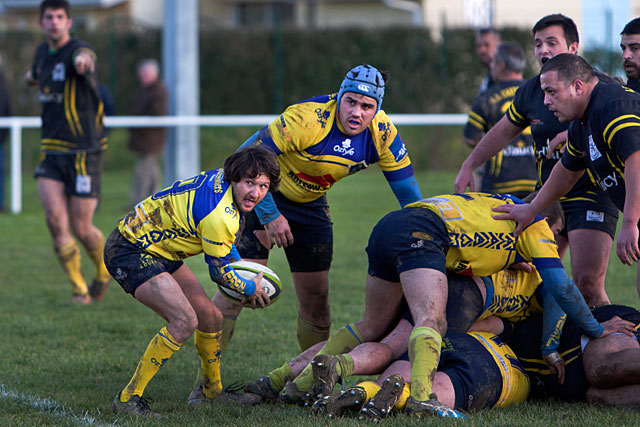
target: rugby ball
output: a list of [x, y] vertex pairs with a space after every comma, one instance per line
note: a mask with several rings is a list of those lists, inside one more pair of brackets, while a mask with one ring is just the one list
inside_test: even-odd
[[[272, 305], [279, 297], [281, 292], [281, 285], [279, 277], [269, 268], [261, 264], [242, 260], [230, 264], [233, 268], [238, 276], [248, 280], [252, 280], [260, 273], [264, 273], [263, 278], [260, 284], [263, 290], [269, 297]], [[227, 298], [239, 304], [245, 296], [240, 293], [225, 287], [218, 284], [218, 288], [221, 294]], [[250, 306], [250, 304], [245, 304], [245, 306]]]

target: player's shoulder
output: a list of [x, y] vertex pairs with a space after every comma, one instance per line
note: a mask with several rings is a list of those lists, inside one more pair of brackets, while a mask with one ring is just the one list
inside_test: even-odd
[[306, 128], [316, 125], [325, 128], [330, 119], [336, 112], [336, 105], [335, 94], [331, 95], [325, 95], [309, 98], [295, 103], [287, 107], [283, 114], [287, 121], [304, 122]]
[[518, 90], [518, 94], [531, 96], [531, 95], [542, 92], [540, 85], [540, 74], [532, 77], [521, 83], [521, 84]]
[[592, 93], [592, 99], [588, 107], [585, 115], [596, 114], [605, 118], [616, 117], [638, 111], [640, 107], [640, 94], [625, 86], [620, 85], [616, 82], [604, 82], [600, 81], [595, 87]]
[[395, 135], [397, 131], [393, 123], [384, 110], [379, 110], [372, 120], [371, 124], [369, 125], [369, 129], [371, 133], [373, 139], [377, 142], [383, 144], [391, 144]]

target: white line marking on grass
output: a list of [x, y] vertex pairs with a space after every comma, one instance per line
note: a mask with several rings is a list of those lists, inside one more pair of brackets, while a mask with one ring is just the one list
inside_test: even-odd
[[17, 400], [30, 406], [42, 412], [49, 413], [57, 417], [75, 421], [86, 425], [105, 426], [109, 426], [113, 424], [102, 424], [92, 417], [86, 412], [81, 415], [75, 414], [72, 410], [57, 402], [47, 398], [40, 398], [36, 396], [32, 396], [22, 393], [17, 393], [6, 389], [5, 384], [0, 384], [0, 399], [10, 399]]

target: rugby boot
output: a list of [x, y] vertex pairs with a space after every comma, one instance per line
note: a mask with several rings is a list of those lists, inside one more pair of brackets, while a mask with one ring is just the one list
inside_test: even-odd
[[257, 395], [261, 397], [263, 401], [276, 401], [279, 396], [279, 391], [274, 388], [271, 383], [269, 376], [264, 376], [250, 383], [245, 386], [245, 392], [251, 393]]
[[365, 401], [366, 397], [366, 391], [361, 387], [355, 386], [346, 390], [342, 390], [333, 394], [324, 397], [316, 401], [311, 408], [313, 413], [320, 415], [324, 415], [330, 418], [341, 416], [348, 410], [359, 410]]
[[204, 394], [203, 383], [199, 383], [190, 393], [188, 397], [187, 403], [193, 405], [199, 405], [204, 403], [225, 402], [237, 405], [246, 406], [254, 405], [260, 403], [261, 397], [252, 393], [241, 393], [233, 384], [223, 390], [223, 393], [213, 398], [208, 397]]
[[463, 419], [468, 418], [468, 416], [456, 410], [449, 408], [438, 401], [435, 393], [432, 393], [429, 400], [425, 401], [418, 401], [409, 396], [405, 408], [405, 412], [409, 414], [413, 414], [418, 416], [431, 415], [447, 418], [459, 418]]
[[73, 294], [72, 297], [72, 302], [73, 304], [82, 305], [88, 305], [92, 302], [91, 298], [89, 294]]
[[311, 390], [311, 395], [314, 400], [320, 399], [331, 394], [336, 383], [338, 382], [339, 378], [336, 367], [337, 365], [337, 359], [334, 355], [322, 354], [314, 357], [311, 362], [313, 379]]
[[403, 377], [397, 374], [395, 374], [384, 380], [379, 391], [375, 395], [372, 399], [367, 402], [361, 410], [358, 418], [361, 420], [368, 419], [372, 421], [377, 422], [389, 415], [393, 407], [402, 393], [405, 383]]
[[103, 298], [110, 283], [110, 278], [104, 281], [100, 281], [94, 278], [89, 286], [89, 294], [92, 300], [99, 301]]
[[157, 418], [161, 417], [161, 415], [152, 411], [148, 405], [149, 400], [137, 395], [132, 395], [130, 399], [125, 402], [121, 402], [120, 399], [121, 392], [119, 392], [114, 399], [112, 407], [114, 413], [126, 414]]
[[309, 392], [300, 391], [295, 383], [290, 381], [286, 383], [283, 389], [279, 395], [279, 400], [284, 403], [291, 404], [295, 404], [303, 406], [308, 406], [313, 403], [311, 395]]

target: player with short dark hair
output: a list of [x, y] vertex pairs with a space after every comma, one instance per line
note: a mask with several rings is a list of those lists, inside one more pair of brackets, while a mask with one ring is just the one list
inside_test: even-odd
[[496, 52], [496, 50], [501, 41], [500, 33], [494, 28], [482, 28], [476, 31], [475, 40], [475, 47], [477, 56], [483, 67], [487, 69], [487, 73], [482, 80], [479, 89], [479, 94], [490, 88], [495, 82], [494, 78], [490, 70], [491, 61]]
[[[500, 120], [511, 103], [516, 90], [523, 83], [522, 74], [525, 64], [525, 53], [519, 45], [512, 43], [501, 43], [491, 61], [490, 70], [494, 83], [490, 88], [476, 96], [463, 131], [465, 142], [472, 147]], [[534, 154], [530, 129], [526, 129], [515, 138], [485, 165], [482, 171], [480, 191], [489, 193], [512, 194], [517, 197], [522, 198], [534, 190], [537, 180], [536, 160]]]
[[635, 18], [626, 24], [621, 33], [621, 40], [620, 45], [622, 52], [623, 66], [628, 79], [626, 86], [640, 93], [640, 18]]
[[[93, 300], [101, 300], [111, 279], [103, 263], [104, 234], [93, 224], [93, 215], [97, 206], [101, 183], [102, 153], [106, 146], [106, 139], [103, 125], [104, 107], [99, 93], [95, 70], [97, 58], [93, 48], [83, 41], [70, 36], [72, 21], [68, 2], [63, 0], [44, 0], [40, 6], [40, 25], [47, 40], [37, 47], [32, 66], [25, 77], [28, 83], [39, 87], [39, 98], [42, 105], [42, 135], [39, 160], [35, 170], [39, 198], [45, 212], [45, 218], [53, 241], [54, 251], [72, 286], [72, 299], [73, 303], [88, 304]], [[82, 275], [80, 251], [74, 239], [74, 235], [82, 243], [96, 267], [94, 279], [88, 287]]]
[[[299, 302], [297, 336], [301, 350], [328, 338], [330, 332], [329, 287], [329, 273], [333, 252], [333, 229], [326, 194], [339, 180], [377, 163], [401, 206], [421, 199], [420, 193], [406, 147], [396, 128], [381, 107], [386, 89], [386, 76], [371, 65], [360, 65], [348, 71], [337, 94], [314, 97], [290, 106], [275, 120], [246, 141], [243, 146], [260, 145], [276, 153], [282, 172], [282, 184], [279, 191], [266, 197], [247, 218], [247, 223], [237, 247], [243, 259], [266, 264], [273, 243], [284, 248], [291, 271], [296, 294]], [[243, 308], [218, 294], [213, 299], [225, 316], [223, 347], [230, 338], [236, 319]]]
[[[638, 223], [640, 219], [640, 111], [640, 94], [620, 85], [601, 81], [584, 59], [578, 56], [560, 55], [543, 66], [540, 82], [545, 94], [545, 103], [561, 123], [570, 123], [568, 145], [562, 159], [553, 169], [548, 180], [531, 203], [514, 209], [500, 208], [504, 212], [511, 212], [500, 217], [517, 220], [519, 224], [515, 232], [520, 232], [538, 210], [558, 199], [570, 189], [572, 185], [585, 177], [594, 181], [603, 190], [622, 213], [622, 223], [617, 235], [617, 255], [624, 264], [631, 265], [640, 258], [640, 250], [638, 246]], [[639, 270], [637, 286], [640, 295], [640, 274]]]
[[146, 385], [190, 335], [194, 333], [195, 345], [201, 361], [202, 381], [189, 397], [189, 403], [208, 403], [221, 396], [223, 390], [220, 373], [222, 315], [207, 295], [196, 277], [182, 259], [204, 252], [212, 280], [244, 295], [254, 305], [264, 306], [270, 303], [268, 296], [258, 285], [262, 277], [262, 272], [253, 280], [246, 280], [239, 276], [229, 264], [236, 256], [233, 246], [240, 232], [243, 219], [270, 191], [275, 191], [279, 183], [279, 167], [273, 152], [260, 148], [247, 148], [233, 154], [225, 160], [224, 168], [207, 171], [187, 180], [177, 182], [137, 204], [134, 211], [122, 218], [107, 240], [105, 251], [105, 261], [109, 271], [126, 292], [161, 316], [167, 323], [150, 342], [130, 382], [114, 399], [113, 408], [115, 412], [147, 416], [156, 416], [142, 396]]
[[[618, 218], [618, 211], [601, 189], [585, 175], [561, 200], [566, 219], [566, 226], [558, 240], [561, 257], [569, 248], [571, 253], [571, 269], [574, 280], [589, 305], [602, 305], [610, 303], [605, 288], [605, 277]], [[530, 127], [538, 164], [538, 187], [546, 182], [553, 167], [559, 160], [566, 141], [567, 123], [561, 123], [544, 103], [544, 93], [540, 86], [540, 74], [524, 82], [516, 92], [512, 103], [504, 117], [485, 135], [462, 165], [455, 182], [455, 192], [463, 192], [469, 185], [474, 191], [475, 185], [473, 171], [500, 151], [515, 137]], [[574, 21], [560, 13], [543, 17], [533, 27], [535, 54], [540, 67], [556, 55], [564, 53], [576, 54], [578, 49], [578, 33]], [[611, 78], [599, 73], [600, 79], [612, 82]]]

